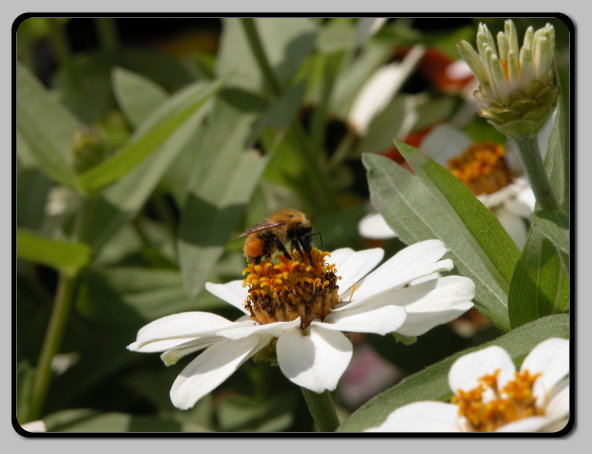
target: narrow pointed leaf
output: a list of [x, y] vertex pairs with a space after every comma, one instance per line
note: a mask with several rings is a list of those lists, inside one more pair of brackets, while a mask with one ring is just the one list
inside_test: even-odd
[[569, 76], [566, 66], [561, 66], [557, 71], [559, 84], [561, 91], [558, 102], [557, 110], [549, 140], [544, 164], [550, 181], [551, 186], [563, 210], [569, 214], [570, 188], [569, 178], [570, 172], [570, 125], [569, 110], [570, 95]]
[[564, 253], [569, 254], [570, 245], [569, 224], [569, 217], [564, 213], [559, 211], [547, 210], [534, 212], [531, 217], [532, 223], [537, 225], [541, 231], [558, 249]]
[[22, 259], [54, 268], [72, 274], [77, 272], [89, 263], [91, 254], [89, 247], [84, 244], [62, 241], [57, 241], [46, 238], [24, 229], [19, 229], [17, 233], [17, 256]]
[[[189, 148], [196, 150], [197, 146], [196, 136], [200, 131], [201, 122], [209, 110], [211, 102], [206, 102], [194, 111], [191, 116], [183, 121], [161, 146], [156, 149], [152, 154], [125, 176], [104, 190], [93, 207], [89, 224], [88, 241], [96, 251], [103, 246], [119, 228], [132, 218], [144, 204], [169, 167], [180, 153]], [[152, 125], [167, 117], [172, 109], [180, 103], [187, 102], [187, 97], [192, 95], [194, 99], [201, 98], [204, 90], [208, 91], [207, 87], [212, 87], [209, 83], [198, 82], [189, 88], [174, 95], [161, 107], [154, 105], [152, 114], [138, 129], [136, 134], [141, 134], [150, 129]]]
[[515, 363], [519, 363], [537, 344], [550, 337], [569, 338], [569, 317], [564, 314], [548, 316], [522, 326], [492, 341], [476, 347], [461, 351], [407, 378], [400, 383], [376, 396], [357, 410], [338, 428], [338, 432], [358, 432], [378, 425], [384, 421], [390, 412], [404, 405], [421, 400], [433, 400], [437, 401], [448, 400], [452, 394], [448, 384], [448, 371], [456, 359], [470, 352], [493, 345], [497, 345], [505, 349], [510, 355]]
[[113, 88], [118, 103], [126, 117], [135, 128], [147, 119], [150, 114], [159, 106], [165, 102], [168, 96], [164, 89], [155, 83], [145, 77], [122, 68], [115, 68], [112, 73]]
[[20, 136], [25, 142], [42, 170], [53, 180], [68, 186], [74, 186], [75, 173], [70, 164], [69, 152], [73, 136], [83, 125], [65, 108], [56, 101], [26, 67], [19, 65], [17, 69], [16, 82], [16, 101], [17, 128]]
[[[213, 96], [220, 88], [221, 82], [197, 83], [184, 89], [181, 96], [176, 96], [162, 109], [168, 111], [166, 116], [160, 112], [155, 112], [143, 125], [140, 129], [139, 134], [135, 134], [130, 143], [117, 152], [112, 158], [89, 170], [80, 176], [77, 181], [80, 188], [88, 192], [94, 191], [123, 177], [140, 164], [153, 153], [189, 118]], [[153, 120], [158, 117], [158, 121]]]
[[[457, 180], [451, 175], [440, 172], [438, 166], [423, 155], [411, 161], [417, 168], [415, 176], [389, 159], [373, 154], [363, 154], [363, 162], [367, 169], [372, 203], [398, 235], [408, 244], [428, 239], [438, 238], [444, 242], [460, 274], [471, 278], [476, 284], [475, 305], [502, 330], [508, 330], [510, 326], [507, 311], [507, 295], [513, 262], [518, 256], [517, 249], [493, 215]], [[496, 247], [505, 248], [501, 252]], [[438, 184], [431, 180], [432, 175]]]
[[516, 327], [546, 315], [565, 312], [569, 309], [570, 289], [570, 280], [559, 252], [555, 246], [543, 233], [540, 227], [535, 224], [530, 230], [523, 253], [516, 267], [511, 283], [509, 295], [509, 314], [512, 327]]

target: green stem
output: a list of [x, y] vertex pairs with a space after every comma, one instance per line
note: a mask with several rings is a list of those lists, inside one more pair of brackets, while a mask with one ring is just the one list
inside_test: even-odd
[[558, 204], [550, 184], [539, 149], [536, 136], [524, 136], [516, 138], [519, 148], [521, 158], [537, 201], [542, 210], [555, 210], [559, 208]]
[[317, 426], [319, 432], [334, 432], [339, 425], [339, 421], [329, 391], [324, 392], [319, 394], [302, 387], [301, 390], [313, 419]]
[[[60, 271], [58, 285], [50, 318], [35, 374], [31, 403], [29, 408], [27, 420], [39, 419], [46, 399], [52, 376], [51, 364], [54, 357], [59, 351], [66, 327], [80, 271], [74, 274]], [[89, 197], [85, 199], [78, 218], [74, 237], [76, 242], [84, 242], [91, 222], [91, 213], [96, 201], [96, 197]]]
[[113, 18], [96, 18], [96, 28], [100, 44], [103, 50], [108, 53], [114, 52], [118, 48], [119, 44], [119, 37], [115, 25]]
[[47, 394], [52, 375], [51, 364], [55, 355], [59, 350], [65, 329], [72, 302], [72, 298], [77, 279], [77, 276], [61, 272], [59, 278], [58, 287], [49, 323], [36, 372], [35, 382], [33, 387], [32, 400], [27, 420], [32, 420], [39, 419]]
[[281, 84], [274, 72], [265, 53], [255, 22], [253, 18], [242, 18], [240, 19], [249, 43], [255, 58], [262, 72], [267, 84], [271, 88], [272, 92], [275, 96], [280, 96], [283, 91]]
[[[293, 129], [296, 139], [304, 153], [308, 161], [310, 169], [312, 184], [317, 187], [319, 196], [322, 200], [322, 209], [334, 209], [340, 206], [331, 188], [328, 174], [320, 164], [318, 157], [313, 149], [307, 136], [298, 120], [293, 123]], [[266, 82], [275, 97], [281, 96], [283, 92], [283, 88], [280, 83], [269, 62], [264, 50], [254, 19], [250, 18], [240, 18], [251, 49]]]

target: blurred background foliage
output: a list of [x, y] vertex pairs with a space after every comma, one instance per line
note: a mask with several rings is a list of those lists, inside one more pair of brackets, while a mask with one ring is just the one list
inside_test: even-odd
[[[183, 364], [165, 368], [157, 355], [141, 355], [125, 350], [141, 326], [164, 315], [191, 310], [211, 311], [235, 319], [239, 313], [203, 290], [205, 280], [220, 282], [240, 278], [244, 263], [237, 234], [278, 208], [295, 207], [308, 213], [326, 248], [383, 246], [388, 256], [405, 245], [397, 239], [379, 241], [362, 238], [356, 225], [371, 209], [362, 152], [379, 153], [402, 162], [391, 140], [415, 141], [437, 124], [453, 122], [474, 140], [492, 139], [502, 143], [506, 139], [474, 114], [474, 108], [462, 90], [467, 81], [451, 78], [445, 70], [459, 58], [454, 45], [462, 39], [473, 42], [478, 21], [485, 21], [492, 30], [503, 29], [503, 18], [390, 18], [374, 35], [364, 34], [358, 18], [267, 18], [254, 20], [271, 67], [272, 78], [261, 70], [238, 18], [34, 18], [22, 19], [16, 31], [17, 57], [17, 198], [18, 254], [16, 284], [17, 415], [21, 423], [42, 416], [49, 430], [94, 432], [151, 431], [310, 431], [314, 425], [299, 390], [269, 364], [250, 361], [190, 412], [174, 409], [167, 392]], [[460, 350], [491, 340], [500, 332], [474, 310], [455, 323], [438, 327], [408, 346], [390, 336], [354, 335], [355, 357], [334, 397], [343, 418], [378, 392]], [[58, 355], [52, 360], [52, 376], [45, 404], [36, 414], [30, 409], [35, 373], [60, 279], [71, 276], [73, 300]], [[400, 86], [365, 125], [350, 117], [357, 97], [368, 79], [383, 65], [404, 62], [416, 45], [424, 45], [425, 52], [401, 77]], [[568, 48], [568, 32], [562, 21], [553, 19], [559, 50]], [[520, 35], [528, 25], [543, 26], [549, 19], [516, 19]]]

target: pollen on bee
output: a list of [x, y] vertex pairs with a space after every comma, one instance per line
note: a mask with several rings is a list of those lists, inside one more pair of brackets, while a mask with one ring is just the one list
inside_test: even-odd
[[301, 328], [305, 329], [313, 320], [322, 320], [339, 301], [337, 294], [338, 289], [337, 282], [340, 278], [336, 274], [335, 266], [324, 261], [329, 254], [315, 248], [311, 249], [312, 264], [295, 250], [291, 251], [292, 260], [282, 255], [278, 255], [275, 262], [271, 257], [258, 264], [249, 263], [243, 272], [245, 279], [242, 285], [249, 288], [248, 296], [245, 302], [245, 307], [250, 313], [252, 319], [262, 324], [280, 321], [292, 321], [301, 316]]

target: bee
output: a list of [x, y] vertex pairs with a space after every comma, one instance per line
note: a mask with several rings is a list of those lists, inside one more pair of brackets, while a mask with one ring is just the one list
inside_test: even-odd
[[289, 243], [302, 255], [304, 251], [312, 264], [311, 243], [312, 229], [311, 222], [305, 214], [295, 209], [283, 209], [273, 213], [264, 221], [252, 226], [235, 238], [247, 237], [243, 248], [246, 260], [259, 265], [262, 258], [271, 256], [274, 252], [279, 251], [288, 259], [293, 259], [284, 245]]

